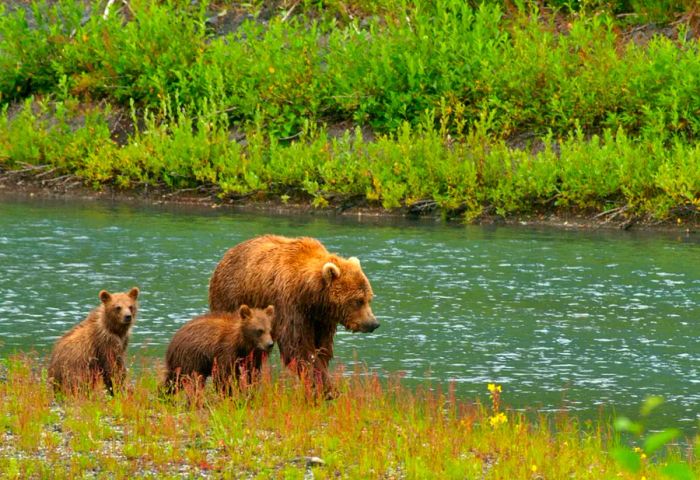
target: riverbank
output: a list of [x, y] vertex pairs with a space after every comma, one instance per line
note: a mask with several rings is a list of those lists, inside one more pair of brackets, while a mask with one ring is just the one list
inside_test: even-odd
[[261, 385], [253, 391], [231, 399], [221, 398], [209, 388], [205, 392], [183, 391], [171, 402], [158, 397], [156, 367], [144, 365], [141, 372], [132, 374], [125, 389], [112, 398], [100, 392], [86, 397], [57, 399], [47, 385], [45, 370], [37, 360], [23, 354], [0, 359], [0, 470], [5, 478], [71, 478], [88, 474], [94, 478], [131, 478], [135, 476], [227, 478], [450, 478], [517, 479], [602, 478], [685, 478], [700, 473], [700, 464], [688, 447], [658, 450], [659, 445], [639, 442], [638, 448], [621, 449], [618, 437], [604, 421], [583, 423], [565, 413], [529, 416], [508, 410], [508, 392], [495, 385], [484, 385], [485, 403], [457, 398], [453, 391], [426, 385], [415, 390], [405, 389], [397, 377], [386, 382], [359, 370], [348, 376], [335, 375], [340, 394], [335, 401], [317, 401], [310, 398], [304, 384], [284, 373], [266, 372]]
[[[279, 196], [263, 195], [251, 195], [238, 198], [220, 198], [217, 194], [217, 189], [203, 187], [174, 190], [161, 186], [144, 186], [140, 188], [120, 189], [105, 185], [98, 189], [87, 187], [81, 179], [73, 175], [61, 175], [50, 171], [48, 166], [32, 166], [25, 170], [0, 171], [0, 200], [35, 199], [51, 200], [106, 201], [140, 205], [173, 205], [207, 210], [220, 209], [236, 212], [284, 215], [341, 216], [383, 222], [393, 219], [405, 219], [426, 223], [459, 223], [464, 221], [462, 217], [448, 216], [433, 204], [420, 203], [414, 208], [407, 207], [391, 209], [385, 209], [377, 205], [370, 205], [366, 200], [356, 198], [349, 202], [342, 199], [331, 202], [323, 207], [313, 206], [309, 199], [300, 198], [282, 200]], [[483, 214], [469, 223], [484, 225], [524, 226], [576, 230], [636, 230], [674, 232], [685, 234], [696, 234], [700, 229], [700, 216], [690, 215], [683, 218], [660, 220], [650, 216], [641, 217], [629, 214], [624, 208], [614, 208], [607, 212], [547, 211], [527, 215], [503, 216], [492, 214]]]

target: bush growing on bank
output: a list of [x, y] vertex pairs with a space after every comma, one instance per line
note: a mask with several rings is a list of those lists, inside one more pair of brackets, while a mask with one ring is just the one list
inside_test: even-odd
[[222, 196], [261, 193], [284, 198], [302, 196], [321, 206], [344, 199], [362, 198], [391, 209], [428, 199], [450, 214], [465, 214], [468, 220], [490, 211], [502, 216], [562, 208], [601, 210], [624, 207], [632, 212], [664, 218], [694, 211], [700, 206], [700, 145], [675, 141], [670, 144], [653, 135], [631, 138], [622, 129], [587, 138], [580, 129], [557, 142], [550, 135], [538, 153], [513, 148], [487, 133], [489, 119], [484, 117], [460, 142], [453, 142], [447, 129], [434, 127], [430, 115], [414, 128], [406, 121], [398, 131], [367, 141], [360, 130], [335, 137], [309, 123], [294, 143], [281, 142], [264, 129], [250, 128], [243, 142], [232, 141], [227, 116], [217, 112], [192, 116], [182, 110], [145, 113], [143, 123], [121, 146], [111, 138], [107, 109], [79, 107], [75, 102], [28, 102], [11, 116], [5, 111], [0, 117], [0, 161], [11, 168], [26, 165], [49, 165], [61, 174], [73, 174], [95, 187], [111, 182], [124, 189], [141, 185], [164, 185], [172, 189], [214, 186]]
[[[500, 2], [488, 2], [475, 7], [461, 0], [439, 0], [435, 2], [383, 2], [378, 14], [341, 22], [321, 9], [316, 15], [310, 2], [299, 16], [280, 13], [265, 20], [246, 19], [232, 32], [218, 36], [210, 20], [225, 7], [205, 2], [134, 0], [103, 17], [103, 3], [66, 0], [50, 4], [34, 0], [29, 11], [19, 8], [0, 16], [0, 102], [12, 102], [37, 94], [71, 95], [83, 102], [103, 101], [124, 107], [134, 100], [139, 108], [158, 109], [165, 99], [195, 111], [209, 107], [226, 113], [232, 124], [241, 128], [257, 123], [281, 138], [297, 134], [306, 122], [351, 122], [368, 125], [381, 132], [395, 132], [406, 121], [416, 126], [426, 110], [437, 110], [441, 104], [453, 110], [460, 109], [467, 128], [485, 111], [492, 117], [492, 127], [501, 139], [522, 131], [541, 137], [551, 130], [555, 136], [566, 136], [579, 124], [588, 134], [621, 127], [633, 134], [652, 130], [695, 139], [700, 131], [699, 115], [700, 59], [696, 40], [687, 40], [685, 23], [676, 28], [677, 39], [658, 35], [642, 46], [628, 41], [616, 18], [604, 13], [580, 13], [567, 17], [540, 10], [532, 4], [506, 10]], [[455, 135], [459, 126], [449, 125]]]
[[496, 1], [473, 6], [460, 0], [429, 2], [328, 3], [324, 9], [308, 2], [245, 19], [231, 33], [222, 33], [215, 13], [235, 5], [146, 0], [116, 3], [105, 19], [103, 3], [65, 0], [49, 3], [33, 1], [29, 10], [17, 6], [0, 16], [0, 103], [5, 105], [0, 124], [0, 163], [12, 169], [22, 164], [47, 164], [95, 186], [164, 185], [173, 189], [212, 185], [223, 195], [246, 195], [257, 192], [285, 198], [300, 195], [322, 206], [339, 199], [363, 198], [389, 209], [428, 200], [452, 215], [463, 214], [470, 220], [486, 212], [506, 215], [565, 208], [599, 211], [621, 208], [632, 214], [650, 214], [658, 218], [696, 213], [700, 202], [698, 145], [700, 126], [700, 53], [697, 40], [689, 38], [690, 19], [675, 28], [675, 38], [658, 35], [641, 45], [627, 40], [620, 20], [603, 11], [582, 10], [567, 17], [526, 3], [516, 8]]

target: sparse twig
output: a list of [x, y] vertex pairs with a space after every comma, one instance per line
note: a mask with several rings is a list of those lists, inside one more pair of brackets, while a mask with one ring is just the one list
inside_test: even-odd
[[285, 14], [281, 20], [281, 22], [285, 22], [290, 16], [296, 7], [297, 7], [301, 0], [297, 0]]
[[625, 212], [629, 209], [629, 205], [625, 205], [618, 207], [607, 210], [598, 214], [592, 218], [597, 219], [607, 216], [603, 223], [607, 223], [615, 219], [616, 217]]
[[48, 184], [53, 184], [64, 183], [73, 178], [77, 178], [72, 174], [65, 174], [67, 175], [63, 175], [49, 179], [43, 181], [43, 183]]
[[626, 209], [627, 209], [627, 205], [622, 206], [609, 209], [595, 215], [594, 218], [597, 219], [604, 216], [614, 214], [618, 214]]
[[103, 20], [105, 20], [108, 18], [111, 6], [112, 6], [115, 0], [108, 0], [108, 1], [103, 14]]
[[415, 202], [408, 206], [408, 214], [419, 215], [435, 210], [437, 207], [437, 202], [431, 199], [423, 199]]
[[296, 133], [292, 135], [287, 137], [283, 137], [278, 140], [282, 141], [285, 141], [294, 139], [298, 137], [302, 134], [303, 131], [301, 130]]
[[45, 169], [50, 167], [50, 165], [34, 165], [23, 163], [21, 164], [25, 166], [25, 168], [6, 171], [3, 175], [8, 176], [20, 175], [22, 174]]
[[55, 167], [50, 169], [36, 175], [35, 178], [39, 179], [51, 174], [52, 173], [54, 172], [59, 168]]

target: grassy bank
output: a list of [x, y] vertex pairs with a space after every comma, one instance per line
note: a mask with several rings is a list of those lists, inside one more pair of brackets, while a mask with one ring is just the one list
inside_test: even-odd
[[[58, 176], [71, 175], [90, 185], [161, 185], [171, 189], [206, 187], [223, 196], [257, 195], [306, 199], [318, 206], [340, 202], [367, 202], [384, 208], [437, 206], [449, 215], [475, 219], [484, 214], [508, 215], [569, 209], [662, 219], [696, 217], [700, 203], [700, 99], [700, 68], [695, 9], [684, 1], [590, 3], [597, 8], [561, 11], [529, 4], [487, 2], [477, 6], [458, 0], [431, 2], [286, 2], [250, 5], [142, 0], [115, 4], [105, 15], [105, 3], [64, 0], [53, 3], [33, 2], [7, 7], [0, 21], [0, 165], [9, 170], [44, 165]], [[630, 26], [631, 19], [662, 23]]]
[[[608, 478], [692, 478], [692, 472], [700, 473], [700, 465], [689, 451], [674, 449], [668, 451], [639, 449], [630, 451], [637, 471], [629, 471], [610, 454], [619, 442], [609, 426], [580, 421], [566, 415], [529, 419], [504, 407], [508, 394], [495, 386], [485, 389], [484, 404], [457, 399], [449, 390], [443, 392], [426, 387], [412, 391], [402, 387], [398, 380], [384, 382], [360, 372], [338, 379], [341, 395], [332, 402], [309, 401], [303, 384], [284, 375], [271, 381], [269, 375], [252, 395], [221, 399], [210, 389], [201, 394], [183, 393], [173, 401], [164, 401], [156, 395], [157, 379], [150, 364], [140, 374], [133, 374], [128, 388], [111, 399], [101, 394], [57, 401], [46, 383], [45, 369], [26, 356], [13, 356], [0, 362], [0, 468], [3, 478], [72, 478], [87, 475], [103, 478], [131, 478], [135, 476], [179, 477], [203, 474], [216, 478], [302, 478], [311, 469], [315, 478], [507, 478], [511, 479]], [[673, 475], [673, 466], [689, 476]], [[319, 457], [324, 463], [311, 467], [318, 462], [309, 457]]]

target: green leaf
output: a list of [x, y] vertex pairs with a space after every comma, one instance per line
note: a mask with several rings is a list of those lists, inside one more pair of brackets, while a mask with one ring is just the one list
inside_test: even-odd
[[611, 452], [613, 457], [623, 468], [629, 471], [634, 472], [638, 472], [641, 468], [641, 461], [640, 456], [631, 450], [627, 448], [623, 447], [616, 447]]
[[688, 465], [684, 463], [675, 462], [669, 464], [661, 469], [661, 472], [666, 476], [671, 478], [675, 480], [695, 480], [696, 478], [692, 470]]
[[680, 430], [674, 428], [670, 428], [660, 432], [649, 435], [646, 439], [644, 443], [644, 449], [648, 455], [657, 450], [680, 435], [681, 434]]
[[617, 431], [622, 432], [630, 432], [639, 435], [642, 433], [643, 428], [641, 424], [632, 421], [626, 417], [617, 417], [614, 422], [614, 427]]
[[659, 396], [648, 396], [645, 400], [640, 410], [641, 415], [646, 417], [655, 409], [659, 406], [664, 403], [664, 399]]

